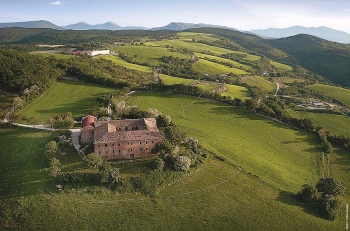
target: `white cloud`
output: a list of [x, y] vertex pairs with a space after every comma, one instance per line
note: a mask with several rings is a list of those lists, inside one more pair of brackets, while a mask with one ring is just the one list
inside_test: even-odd
[[56, 2], [51, 2], [51, 5], [62, 5], [62, 2], [60, 1], [54, 1]]

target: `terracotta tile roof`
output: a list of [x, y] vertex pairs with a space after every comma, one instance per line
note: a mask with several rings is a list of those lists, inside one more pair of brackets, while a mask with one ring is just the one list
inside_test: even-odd
[[[153, 118], [145, 118], [141, 119], [120, 120], [108, 121], [95, 121], [94, 142], [97, 143], [119, 142], [128, 141], [154, 140], [160, 140], [164, 138], [162, 134], [160, 134], [157, 128], [156, 124], [156, 120]], [[128, 127], [128, 130], [125, 130], [125, 127]], [[137, 128], [136, 130], [132, 130], [132, 128]], [[121, 130], [118, 129], [121, 128]]]

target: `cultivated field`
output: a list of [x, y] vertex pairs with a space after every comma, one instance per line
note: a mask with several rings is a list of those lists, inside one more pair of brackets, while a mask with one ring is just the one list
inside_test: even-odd
[[229, 63], [235, 66], [245, 68], [243, 69], [249, 70], [253, 70], [253, 71], [256, 69], [248, 65], [242, 64], [238, 62], [232, 60], [219, 57], [205, 54], [197, 53], [195, 53], [195, 57], [196, 56], [200, 58], [206, 58], [216, 60], [220, 62], [224, 62]]
[[272, 61], [269, 62], [278, 70], [284, 72], [288, 72], [293, 70], [293, 68], [291, 66], [284, 64]]
[[102, 86], [94, 85], [76, 81], [60, 80], [54, 84], [50, 89], [34, 102], [29, 105], [25, 108], [19, 111], [20, 114], [29, 118], [34, 117], [38, 119], [41, 123], [45, 123], [49, 117], [58, 114], [63, 114], [66, 112], [72, 112], [74, 117], [81, 117], [91, 113], [92, 109], [98, 107], [96, 100], [100, 96], [109, 93], [117, 91], [119, 89]]
[[[281, 191], [256, 177], [229, 164], [212, 157], [200, 168], [188, 174], [181, 180], [160, 190], [152, 197], [147, 197], [140, 195], [120, 195], [104, 187], [92, 186], [73, 185], [74, 191], [70, 189], [70, 184], [61, 192], [54, 188], [54, 184], [48, 176], [48, 161], [42, 153], [44, 144], [51, 138], [47, 132], [13, 127], [1, 127], [0, 132], [0, 138], [8, 143], [5, 149], [0, 149], [1, 165], [1, 185], [0, 196], [0, 202], [6, 202], [11, 198], [17, 198], [22, 205], [16, 211], [19, 217], [24, 218], [20, 226], [20, 230], [58, 230], [94, 230], [139, 230], [141, 226], [143, 230], [271, 230], [311, 230], [338, 230], [344, 227], [345, 212], [341, 213], [339, 218], [333, 223], [320, 218], [309, 208], [305, 207], [287, 192]], [[344, 158], [340, 155], [333, 159], [335, 168], [341, 163], [336, 158]], [[347, 177], [345, 171], [341, 173], [343, 177]], [[13, 150], [17, 151], [13, 156]], [[339, 171], [338, 168], [331, 171]]]
[[189, 135], [199, 138], [210, 150], [224, 157], [230, 162], [242, 167], [247, 171], [259, 176], [260, 178], [278, 188], [283, 190], [295, 192], [300, 189], [300, 186], [306, 183], [316, 181], [322, 172], [320, 165], [321, 153], [317, 137], [309, 134], [292, 129], [273, 121], [264, 118], [246, 111], [215, 102], [203, 100], [197, 100], [185, 111], [180, 111], [193, 101], [195, 97], [172, 94], [160, 93], [153, 93], [149, 92], [140, 94], [134, 99], [134, 103], [145, 109], [150, 107], [156, 108], [162, 112], [171, 116], [177, 125], [184, 129]]
[[242, 83], [245, 83], [249, 85], [250, 86], [254, 86], [259, 88], [268, 92], [274, 92], [276, 89], [276, 84], [270, 81], [266, 78], [259, 76], [245, 76], [247, 77], [242, 77]]
[[320, 112], [316, 110], [311, 112], [309, 111], [302, 111], [288, 110], [288, 114], [294, 117], [301, 118], [310, 118], [314, 122], [316, 126], [324, 126], [326, 130], [330, 130], [331, 134], [335, 134], [341, 136], [350, 137], [350, 119], [343, 115], [340, 115], [332, 113]]
[[214, 74], [212, 75], [219, 74], [226, 74], [231, 73], [239, 75], [242, 74], [247, 74], [247, 72], [243, 70], [235, 68], [231, 68], [227, 66], [219, 64], [209, 61], [203, 59], [199, 59], [193, 66], [195, 71], [205, 74]]
[[150, 67], [140, 65], [129, 63], [122, 59], [118, 56], [114, 55], [102, 55], [104, 56], [99, 56], [96, 58], [110, 60], [114, 62], [116, 64], [126, 67], [126, 68], [135, 70], [149, 73], [153, 72], [152, 68]]
[[116, 48], [112, 48], [112, 50], [123, 53], [127, 53], [130, 58], [137, 61], [141, 63], [147, 63], [151, 65], [158, 65], [160, 60], [163, 56], [170, 56], [177, 57], [181, 59], [190, 59], [190, 55], [178, 53], [176, 52], [172, 52], [165, 48], [158, 47], [138, 46], [120, 46]]
[[346, 106], [350, 107], [350, 90], [333, 86], [318, 84], [309, 86], [307, 86], [311, 89], [318, 92], [322, 93], [327, 96], [336, 99], [345, 105], [348, 105]]

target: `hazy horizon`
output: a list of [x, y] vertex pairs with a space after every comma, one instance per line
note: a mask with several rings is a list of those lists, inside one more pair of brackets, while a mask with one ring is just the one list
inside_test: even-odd
[[172, 22], [201, 23], [225, 26], [241, 30], [245, 30], [275, 28], [285, 28], [293, 26], [316, 27], [324, 26], [350, 33], [350, 2], [338, 0], [329, 1], [321, 0], [311, 0], [307, 1], [295, 0], [288, 0], [284, 1], [270, 0], [265, 1], [251, 0], [242, 1], [234, 0], [221, 1], [209, 0], [196, 0], [192, 1], [178, 0], [163, 1], [155, 0], [142, 1], [138, 0], [131, 2], [106, 0], [102, 1], [92, 0], [61, 0], [57, 1], [53, 0], [35, 0], [31, 1], [11, 0], [3, 0], [0, 12], [0, 23], [43, 20], [49, 21], [59, 26], [64, 26], [84, 21], [89, 24], [99, 24], [112, 21], [123, 27], [128, 26], [138, 26], [150, 28], [164, 26]]

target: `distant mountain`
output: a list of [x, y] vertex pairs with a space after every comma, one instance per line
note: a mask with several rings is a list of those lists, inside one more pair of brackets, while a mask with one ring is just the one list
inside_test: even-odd
[[78, 23], [65, 26], [63, 26], [64, 29], [79, 30], [91, 30], [95, 29], [100, 30], [143, 30], [148, 29], [144, 27], [132, 26], [122, 27], [119, 25], [111, 21], [101, 24], [92, 25], [85, 22], [80, 22]]
[[310, 27], [295, 26], [283, 29], [271, 28], [263, 30], [251, 30], [250, 32], [261, 36], [268, 37], [277, 38], [281, 38], [293, 36], [299, 34], [306, 34], [315, 36], [324, 39], [331, 41], [342, 43], [350, 43], [350, 34], [346, 33], [347, 32], [340, 31], [325, 27]]
[[187, 23], [179, 22], [171, 22], [171, 23], [163, 27], [158, 27], [150, 29], [153, 30], [167, 30], [180, 31], [189, 29], [200, 28], [219, 28], [223, 29], [236, 30], [236, 29], [223, 26], [207, 24], [200, 23], [200, 24]]
[[35, 21], [19, 22], [1, 23], [0, 24], [0, 28], [16, 27], [27, 28], [47, 28], [59, 30], [62, 30], [62, 28], [48, 21], [44, 20], [38, 20], [40, 21]]

